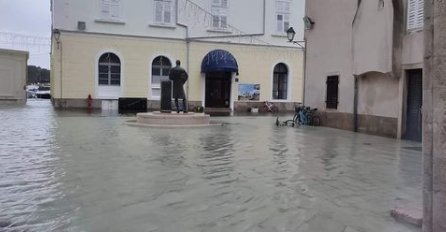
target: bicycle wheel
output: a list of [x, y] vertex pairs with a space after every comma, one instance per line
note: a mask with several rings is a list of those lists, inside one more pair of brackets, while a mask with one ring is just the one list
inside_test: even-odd
[[300, 123], [299, 114], [297, 113], [295, 113], [293, 117], [293, 121], [295, 124], [300, 125]]

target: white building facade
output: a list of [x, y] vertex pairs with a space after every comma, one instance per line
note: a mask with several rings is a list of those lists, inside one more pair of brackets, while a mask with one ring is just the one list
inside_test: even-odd
[[306, 15], [315, 23], [304, 32], [307, 43], [305, 90], [305, 104], [311, 106], [319, 108], [323, 114], [323, 124], [332, 127], [400, 138], [421, 140], [421, 123], [423, 44], [423, 0], [389, 0], [359, 1], [343, 0], [335, 1], [311, 0], [306, 2]]
[[184, 88], [191, 107], [198, 106], [213, 108], [222, 108], [232, 111], [243, 111], [264, 101], [276, 102], [283, 110], [292, 110], [296, 102], [302, 102], [303, 94], [303, 50], [286, 40], [286, 30], [290, 27], [303, 28], [302, 21], [304, 6], [303, 0], [238, 0], [59, 0], [52, 0], [53, 29], [51, 63], [51, 78], [53, 103], [57, 107], [86, 107], [88, 95], [93, 99], [93, 107], [116, 106], [118, 98], [146, 98], [149, 109], [158, 109], [160, 97], [160, 81], [167, 79], [169, 70], [178, 59], [189, 74], [189, 79]]
[[26, 93], [25, 89], [27, 77], [27, 64], [29, 56], [29, 52], [23, 51], [0, 49], [0, 103], [26, 103]]

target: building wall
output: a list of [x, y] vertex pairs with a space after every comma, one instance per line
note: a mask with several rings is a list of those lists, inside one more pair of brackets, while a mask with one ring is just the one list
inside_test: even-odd
[[237, 60], [239, 67], [239, 82], [233, 82], [232, 97], [233, 102], [237, 101], [238, 83], [261, 84], [260, 101], [272, 100], [272, 78], [274, 66], [279, 63], [285, 63], [289, 70], [289, 98], [279, 102], [286, 102], [292, 105], [297, 102], [302, 102], [303, 51], [301, 49], [280, 47], [236, 44], [211, 42], [192, 42], [188, 45], [184, 40], [171, 40], [123, 36], [113, 36], [101, 34], [71, 33], [66, 32], [61, 35], [59, 47], [54, 40], [53, 47], [52, 64], [53, 68], [52, 77], [52, 91], [54, 99], [75, 100], [86, 99], [90, 93], [94, 99], [105, 99], [98, 90], [97, 81], [97, 63], [99, 56], [106, 52], [112, 52], [118, 55], [121, 60], [122, 76], [121, 92], [118, 97], [130, 97], [147, 98], [151, 100], [159, 100], [151, 98], [151, 65], [154, 58], [161, 55], [168, 57], [173, 65], [177, 59], [182, 60], [182, 65], [188, 72], [189, 78], [185, 88], [188, 93], [188, 101], [204, 102], [204, 75], [201, 71], [201, 63], [206, 54], [215, 49], [222, 49], [231, 53]]
[[[306, 1], [306, 13], [315, 23], [312, 29], [305, 32], [307, 43], [305, 90], [305, 104], [323, 110], [324, 125], [350, 130], [354, 128], [354, 76], [358, 77], [358, 129], [365, 132], [395, 137], [399, 137], [404, 131], [406, 94], [407, 85], [405, 76], [406, 70], [422, 68], [423, 54], [423, 34], [421, 30], [408, 31], [406, 27], [407, 0], [395, 1], [386, 0], [382, 1], [387, 8], [376, 11], [377, 7], [372, 6], [380, 1], [362, 1], [359, 10], [357, 1], [338, 1], [334, 2], [319, 0]], [[326, 90], [326, 79], [327, 75], [339, 75], [339, 104], [337, 110], [325, 110]], [[404, 17], [393, 17], [392, 12], [401, 12], [405, 13]], [[403, 3], [394, 8], [396, 2]]]
[[315, 23], [313, 29], [306, 32], [305, 37], [307, 41], [305, 92], [305, 104], [320, 109], [325, 110], [326, 92], [326, 78], [330, 75], [339, 75], [339, 103], [337, 112], [346, 113], [352, 113], [353, 107], [354, 79], [352, 71], [352, 22], [356, 8], [356, 2], [349, 0], [332, 1], [318, 0], [306, 1], [306, 15], [310, 17]]
[[[275, 32], [276, 19], [275, 12], [275, 1], [265, 0], [228, 0], [228, 17], [227, 22], [229, 26], [226, 31], [211, 30], [211, 0], [181, 0], [173, 1], [178, 8], [172, 13], [175, 15], [173, 24], [161, 26], [154, 23], [154, 0], [121, 0], [120, 18], [116, 20], [104, 19], [101, 14], [101, 0], [52, 0], [53, 28], [70, 31], [77, 31], [78, 20], [86, 23], [85, 32], [140, 36], [145, 36], [182, 39], [200, 37], [220, 36], [257, 35], [254, 40], [241, 41], [245, 43], [253, 43], [270, 44], [284, 46], [294, 46], [286, 42], [286, 34]], [[303, 36], [303, 23], [301, 19], [303, 17], [305, 0], [291, 0], [290, 5], [290, 26], [294, 27], [297, 33], [296, 39], [300, 40]], [[236, 43], [241, 42], [239, 37], [230, 37], [223, 40]], [[249, 17], [246, 16], [249, 11]]]
[[26, 102], [26, 93], [25, 89], [27, 73], [27, 68], [28, 52], [8, 50], [0, 49], [0, 102], [9, 101]]

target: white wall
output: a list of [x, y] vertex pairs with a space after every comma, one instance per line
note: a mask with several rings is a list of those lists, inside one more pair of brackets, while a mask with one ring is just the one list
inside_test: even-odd
[[25, 90], [27, 71], [27, 66], [28, 54], [27, 52], [7, 50], [0, 49], [0, 100], [13, 100], [26, 101], [26, 94]]
[[[162, 27], [154, 26], [153, 20], [154, 16], [153, 4], [153, 0], [122, 0], [121, 16], [119, 20], [109, 21], [105, 20], [101, 17], [100, 0], [53, 0], [53, 27], [62, 30], [77, 31], [77, 25], [78, 21], [82, 21], [86, 22], [86, 32], [118, 34], [182, 39], [186, 38], [186, 29], [180, 25], [174, 24], [168, 27]], [[227, 38], [223, 40], [227, 42], [237, 43], [241, 42], [245, 43], [270, 44], [284, 46], [296, 46], [286, 41], [285, 33], [278, 36], [274, 29], [276, 24], [275, 17], [275, 1], [269, 0], [228, 0], [229, 9], [228, 16], [228, 24], [232, 26], [226, 33], [209, 31], [210, 16], [204, 12], [211, 12], [211, 0], [178, 0], [178, 21], [182, 24], [188, 25], [189, 29], [189, 37], [227, 36], [245, 34], [259, 34], [263, 33], [264, 22], [263, 17], [264, 1], [266, 4], [265, 31], [265, 35], [256, 37], [249, 40], [242, 40], [235, 38]], [[304, 0], [291, 0], [290, 19], [290, 26], [293, 26], [297, 33], [296, 40], [300, 40], [303, 36], [303, 24], [302, 19], [304, 15]], [[202, 10], [190, 3], [192, 2], [202, 8]]]

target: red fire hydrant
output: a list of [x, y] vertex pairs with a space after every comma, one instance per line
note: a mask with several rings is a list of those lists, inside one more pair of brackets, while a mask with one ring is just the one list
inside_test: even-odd
[[92, 110], [92, 104], [93, 100], [91, 96], [91, 94], [89, 94], [86, 100], [87, 102], [87, 110], [90, 111]]

